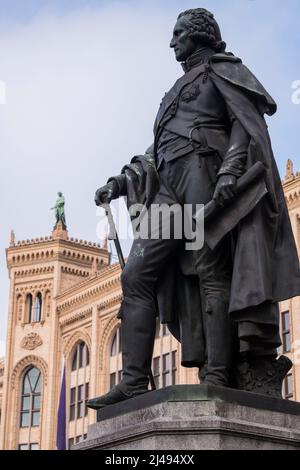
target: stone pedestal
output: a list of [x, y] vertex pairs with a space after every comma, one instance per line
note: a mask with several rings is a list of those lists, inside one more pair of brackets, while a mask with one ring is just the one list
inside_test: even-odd
[[87, 439], [75, 447], [75, 449], [140, 450], [276, 450], [300, 449], [300, 404], [286, 400], [270, 398], [248, 392], [204, 385], [178, 385], [159, 390], [110, 406], [98, 411], [98, 423], [89, 427]]
[[61, 221], [59, 221], [54, 228], [52, 232], [52, 238], [53, 240], [58, 239], [62, 239], [67, 240], [68, 238], [68, 232]]

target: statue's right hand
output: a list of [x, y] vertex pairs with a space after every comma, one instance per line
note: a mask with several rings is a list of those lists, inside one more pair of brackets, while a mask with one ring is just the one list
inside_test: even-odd
[[97, 206], [99, 206], [103, 204], [109, 204], [113, 198], [114, 199], [115, 199], [119, 197], [119, 187], [116, 181], [113, 180], [109, 182], [109, 183], [102, 187], [97, 190], [95, 194], [95, 202]]

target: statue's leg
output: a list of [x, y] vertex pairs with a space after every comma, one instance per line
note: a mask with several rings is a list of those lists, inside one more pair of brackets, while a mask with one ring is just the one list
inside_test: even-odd
[[[236, 325], [230, 318], [228, 312], [232, 271], [231, 241], [228, 236], [224, 241], [219, 244], [213, 252], [205, 243], [202, 249], [193, 252], [196, 271], [198, 275], [202, 292], [204, 297], [203, 319], [206, 347], [207, 363], [205, 368], [204, 381], [211, 384], [227, 386], [230, 384], [229, 379], [237, 338]], [[219, 160], [217, 156], [192, 154], [174, 161], [170, 166], [168, 175], [170, 184], [177, 193], [184, 204], [206, 204], [212, 199], [217, 179], [216, 173], [218, 169]]]
[[226, 386], [230, 386], [230, 376], [233, 363], [233, 359], [237, 344], [237, 324], [230, 317], [228, 312], [230, 291], [231, 271], [230, 241], [227, 239], [213, 251], [206, 245], [195, 255], [196, 259], [196, 267], [203, 293], [205, 298], [203, 316], [203, 321], [205, 334], [207, 361], [203, 382], [209, 384]]
[[148, 391], [149, 377], [155, 336], [157, 311], [155, 298], [157, 279], [172, 253], [180, 248], [181, 240], [163, 239], [159, 240], [143, 239], [134, 241], [127, 263], [122, 273], [121, 278], [124, 299], [122, 303], [120, 315], [122, 319], [121, 328], [122, 345], [123, 377], [120, 383], [105, 395], [89, 401], [88, 406], [97, 409], [138, 395]]

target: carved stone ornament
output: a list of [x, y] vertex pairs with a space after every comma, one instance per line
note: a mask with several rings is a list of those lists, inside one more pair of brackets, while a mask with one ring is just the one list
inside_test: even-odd
[[21, 347], [28, 350], [33, 350], [42, 345], [43, 343], [42, 338], [36, 333], [30, 333], [23, 338], [21, 342]]

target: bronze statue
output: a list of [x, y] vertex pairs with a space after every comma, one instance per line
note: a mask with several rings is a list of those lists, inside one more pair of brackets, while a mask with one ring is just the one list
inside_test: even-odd
[[66, 222], [64, 206], [65, 206], [65, 199], [62, 192], [58, 192], [58, 198], [55, 204], [55, 206], [50, 210], [55, 210], [56, 223], [54, 227], [54, 229], [57, 228], [57, 225], [60, 221], [62, 224], [64, 229], [65, 227], [66, 229]]
[[[150, 209], [154, 204], [205, 205], [213, 201], [219, 209], [205, 227], [205, 234], [218, 232], [219, 240], [215, 243], [207, 236], [201, 249], [185, 251], [185, 240], [173, 237], [143, 238], [134, 240], [128, 260], [121, 277], [124, 298], [119, 315], [122, 321], [123, 380], [107, 394], [89, 401], [88, 406], [97, 409], [147, 392], [155, 334], [156, 315], [167, 325], [172, 334], [181, 342], [183, 367], [199, 367], [201, 383], [240, 389], [280, 397], [282, 381], [291, 366], [289, 359], [283, 356], [277, 359], [277, 349], [280, 345], [278, 302], [300, 294], [300, 274], [297, 253], [278, 172], [272, 152], [264, 114], [273, 115], [276, 111], [276, 103], [239, 58], [228, 52], [213, 14], [199, 7], [180, 14], [175, 25], [170, 47], [174, 49], [176, 60], [181, 62], [184, 73], [162, 100], [154, 125], [154, 144], [141, 156], [137, 156], [123, 168], [121, 175], [109, 179], [107, 185], [96, 191], [95, 202], [100, 205], [120, 196], [127, 196], [128, 208], [138, 202]], [[254, 186], [247, 193], [238, 193], [239, 182], [256, 164], [263, 168], [263, 192], [255, 199]], [[250, 201], [255, 202], [245, 210]]]

